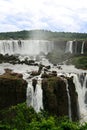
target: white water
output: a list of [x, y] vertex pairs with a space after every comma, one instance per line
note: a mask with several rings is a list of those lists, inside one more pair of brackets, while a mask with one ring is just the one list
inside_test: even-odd
[[[35, 93], [34, 93], [32, 84], [31, 80], [28, 79], [29, 75], [30, 72], [33, 71], [37, 71], [38, 69], [38, 67], [36, 66], [20, 65], [12, 65], [8, 63], [2, 63], [4, 64], [0, 64], [0, 74], [4, 73], [4, 69], [7, 68], [11, 69], [15, 72], [24, 74], [23, 75], [23, 78], [27, 80], [28, 84], [27, 93], [27, 102], [28, 106], [33, 106], [36, 111], [38, 112], [41, 109], [39, 108], [43, 109], [43, 104], [42, 100], [43, 96], [41, 87], [41, 80], [40, 83], [38, 79], [38, 83], [36, 87]], [[55, 70], [57, 70], [58, 75], [64, 75], [69, 77], [72, 76], [74, 77], [74, 81], [76, 88], [76, 90], [78, 94], [78, 100], [80, 111], [80, 118], [85, 121], [87, 121], [87, 110], [86, 105], [84, 101], [86, 89], [86, 87], [82, 87], [80, 82], [79, 81], [79, 76], [83, 71], [84, 70], [79, 70], [77, 69], [73, 66], [62, 65], [61, 67], [63, 68], [62, 70], [58, 70], [56, 67], [52, 66], [52, 69], [51, 67], [50, 71]], [[67, 90], [68, 99], [69, 111], [69, 116], [71, 120], [71, 108], [70, 97], [69, 93], [68, 88], [66, 88]], [[86, 75], [83, 85], [84, 86], [86, 85], [87, 75]], [[68, 86], [69, 85], [65, 86], [68, 87]], [[85, 70], [84, 72], [86, 72]], [[77, 73], [74, 73], [75, 72]]]
[[81, 84], [79, 80], [79, 74], [72, 73], [70, 76], [73, 76], [73, 81], [75, 85], [76, 89], [77, 94], [78, 92], [78, 101], [79, 105], [80, 117], [81, 122], [86, 121], [87, 121], [87, 104], [85, 102], [85, 95], [87, 91], [87, 85], [86, 87], [87, 77], [87, 73], [86, 75], [83, 82], [83, 87]]
[[[85, 99], [87, 99], [87, 94], [86, 96], [87, 90], [87, 72], [86, 74], [83, 85], [83, 97], [85, 110], [83, 116], [84, 116], [84, 120], [81, 121], [87, 121], [87, 103], [86, 105], [87, 101], [85, 104]], [[83, 120], [83, 117], [82, 118]]]
[[27, 104], [28, 106], [32, 106], [36, 112], [39, 112], [41, 108], [42, 110], [43, 108], [43, 104], [42, 97], [43, 99], [42, 94], [41, 81], [41, 79], [39, 79], [37, 85], [36, 86], [35, 93], [31, 82], [28, 83], [27, 94]]
[[84, 54], [84, 46], [85, 42], [83, 41], [81, 50], [81, 54]]
[[[21, 65], [15, 64], [17, 65], [13, 65], [8, 63], [2, 63], [4, 64], [0, 64], [0, 74], [3, 74], [5, 68], [8, 68], [13, 70], [13, 72], [21, 73], [23, 74], [23, 78], [28, 81], [27, 96], [27, 102], [28, 106], [33, 106], [36, 111], [38, 112], [41, 109], [39, 108], [43, 109], [43, 105], [42, 98], [43, 98], [42, 94], [41, 83], [41, 79], [40, 82], [39, 80], [34, 93], [33, 88], [31, 81], [28, 78], [32, 70], [33, 71], [37, 71], [38, 69], [38, 67], [36, 66]], [[50, 63], [51, 67], [50, 71], [54, 71], [53, 70], [57, 71], [58, 75], [63, 75], [67, 77], [68, 76], [72, 76], [74, 77], [73, 81], [75, 84], [76, 90], [78, 94], [78, 100], [80, 112], [80, 117], [83, 121], [87, 121], [87, 104], [85, 102], [85, 95], [87, 91], [86, 84], [87, 78], [87, 74], [84, 80], [83, 86], [81, 86], [81, 84], [79, 80], [79, 75], [86, 72], [87, 73], [85, 70], [77, 69], [72, 65], [69, 66], [65, 65], [61, 65], [62, 70], [59, 69], [51, 64]], [[50, 42], [46, 42], [43, 46], [43, 42], [45, 41], [42, 41], [42, 45], [40, 46], [39, 47], [40, 41], [37, 40], [37, 41], [35, 44], [34, 41], [22, 41], [21, 45], [18, 44], [18, 41], [13, 41], [15, 42], [15, 46], [12, 42], [11, 40], [9, 43], [9, 41], [5, 43], [5, 41], [3, 41], [3, 45], [1, 40], [0, 42], [0, 53], [5, 54], [7, 53], [12, 54], [18, 54], [16, 53], [22, 54], [26, 54], [28, 55], [33, 54], [37, 54], [42, 51], [45, 53], [46, 53], [52, 49], [53, 48], [53, 44], [50, 48], [51, 43]], [[71, 113], [71, 105], [69, 92], [68, 88], [68, 84], [66, 87], [68, 99], [69, 109], [69, 114], [70, 120], [72, 116]], [[73, 41], [71, 41], [67, 43], [66, 52], [68, 52], [73, 53], [72, 46]], [[40, 62], [44, 64], [49, 65], [49, 63], [43, 56]], [[34, 44], [33, 46], [31, 45]], [[46, 43], [46, 47], [45, 45]], [[48, 43], [48, 47], [47, 45]]]
[[27, 101], [26, 99], [27, 105], [28, 106], [33, 106], [33, 97], [34, 93], [32, 84], [28, 83], [27, 92], [26, 97], [27, 95]]
[[[28, 79], [29, 75], [31, 72], [32, 71], [36, 71], [38, 70], [38, 66], [32, 66], [24, 65], [26, 64], [20, 65], [18, 64], [14, 65], [7, 63], [2, 63], [4, 64], [0, 64], [0, 74], [3, 74], [4, 73], [4, 69], [8, 68], [13, 70], [13, 72], [22, 73], [23, 75], [23, 77], [26, 81], [27, 79], [28, 84], [27, 93], [27, 102], [28, 106], [33, 106], [36, 111], [38, 112], [41, 109], [39, 108], [43, 109], [43, 104], [42, 100], [43, 96], [41, 87], [41, 80], [40, 83], [38, 79], [38, 83], [36, 87], [35, 93], [34, 94], [33, 89], [31, 79]], [[87, 90], [85, 86], [86, 86], [87, 75], [86, 73], [86, 77], [84, 79], [83, 86], [81, 86], [81, 84], [79, 80], [79, 75], [86, 72], [87, 74], [87, 72], [85, 69], [84, 71], [80, 69], [76, 69], [73, 65], [69, 66], [65, 65], [61, 65], [62, 70], [58, 69], [57, 67], [52, 65], [53, 64], [49, 64], [51, 65], [51, 69], [48, 71], [53, 71], [53, 70], [55, 71], [56, 70], [58, 74], [58, 76], [61, 75], [65, 75], [63, 76], [69, 77], [73, 76], [74, 78], [73, 80], [75, 84], [77, 93], [78, 93], [78, 100], [80, 112], [80, 118], [85, 121], [87, 121], [87, 109], [86, 105], [87, 105], [84, 100], [85, 98], [85, 94]], [[68, 98], [69, 108], [69, 116], [71, 119], [71, 110], [70, 106], [71, 106], [69, 94], [67, 89]], [[47, 65], [50, 63], [48, 62], [47, 61], [48, 60], [42, 59], [42, 61], [45, 65], [45, 61], [46, 61], [46, 65]]]
[[36, 86], [36, 89], [34, 95], [34, 106], [33, 106], [37, 113], [38, 111], [39, 113], [40, 109], [43, 109], [43, 103], [42, 99], [43, 101], [42, 97], [43, 99], [42, 92], [41, 84], [41, 80], [42, 79], [38, 80], [38, 82]]
[[25, 54], [30, 55], [36, 55], [42, 52], [46, 54], [51, 51], [53, 51], [51, 50], [55, 47], [54, 46], [52, 41], [40, 40], [21, 40], [21, 43], [20, 43], [16, 40], [11, 41], [13, 40], [0, 40], [0, 53], [3, 54], [7, 54], [8, 52], [9, 55], [14, 54], [27, 55]]
[[70, 52], [72, 55], [73, 51], [73, 41], [69, 41], [66, 43], [66, 47], [65, 52], [66, 53]]
[[28, 106], [32, 106], [35, 110], [37, 112], [39, 112], [41, 108], [42, 110], [43, 108], [43, 104], [42, 100], [43, 96], [42, 95], [41, 80], [38, 75], [38, 79], [39, 77], [38, 82], [36, 86], [35, 92], [33, 91], [32, 80], [33, 79], [29, 79], [29, 74], [30, 76], [31, 71], [38, 71], [38, 67], [36, 66], [32, 66], [24, 65], [26, 64], [20, 65], [18, 64], [14, 65], [7, 63], [2, 63], [4, 64], [0, 64], [0, 74], [2, 74], [6, 71], [3, 70], [7, 68], [10, 69], [12, 69], [13, 72], [22, 73], [23, 75], [23, 77], [28, 83], [27, 91], [26, 96], [27, 100], [26, 101]]
[[84, 104], [85, 106], [84, 102], [84, 98], [82, 97], [84, 97], [81, 84], [80, 84], [79, 80], [78, 75], [73, 73], [73, 74], [70, 75], [73, 76], [73, 82], [74, 82], [76, 89], [77, 94], [78, 92], [78, 101], [79, 105], [80, 117], [80, 119], [83, 112], [84, 114], [85, 108]]
[[68, 110], [69, 118], [72, 122], [72, 117], [71, 104], [71, 100], [69, 91], [67, 79], [66, 81], [66, 88], [68, 99]]

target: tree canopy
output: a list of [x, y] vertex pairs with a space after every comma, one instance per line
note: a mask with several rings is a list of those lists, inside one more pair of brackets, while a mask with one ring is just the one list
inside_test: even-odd
[[52, 40], [60, 40], [73, 39], [71, 40], [80, 39], [87, 39], [87, 33], [80, 33], [76, 32], [78, 33], [74, 32], [73, 33], [71, 32], [55, 32], [44, 30], [32, 30], [26, 31], [28, 30], [22, 30], [24, 31], [10, 32], [6, 32], [0, 33], [0, 40], [9, 39], [15, 39], [13, 40], [18, 39], [37, 39]]

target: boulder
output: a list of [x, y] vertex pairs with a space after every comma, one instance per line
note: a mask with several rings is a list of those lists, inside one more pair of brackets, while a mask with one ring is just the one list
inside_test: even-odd
[[54, 71], [49, 73], [46, 73], [44, 70], [44, 72], [41, 76], [41, 78], [47, 78], [56, 77], [57, 75], [58, 74]]
[[32, 71], [30, 75], [31, 76], [37, 76], [41, 74], [37, 71]]

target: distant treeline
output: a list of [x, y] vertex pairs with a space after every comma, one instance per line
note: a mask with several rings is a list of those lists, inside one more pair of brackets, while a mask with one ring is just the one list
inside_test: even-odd
[[81, 40], [86, 39], [87, 39], [87, 33], [77, 33], [73, 32], [75, 33], [67, 32], [55, 32], [44, 30], [32, 30], [28, 31], [24, 30], [22, 31], [12, 32], [8, 32], [0, 33], [0, 40], [9, 39], [39, 39], [54, 40], [65, 40], [69, 39], [67, 40], [72, 39], [70, 40], [79, 39], [83, 39]]

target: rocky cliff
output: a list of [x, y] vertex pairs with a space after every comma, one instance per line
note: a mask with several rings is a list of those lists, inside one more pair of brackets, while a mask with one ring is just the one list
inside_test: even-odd
[[18, 103], [24, 102], [26, 99], [26, 94], [27, 82], [24, 80], [23, 79], [21, 74], [13, 73], [11, 71], [7, 70], [6, 71], [3, 75], [0, 75], [0, 109], [6, 108], [12, 106], [12, 105], [16, 105]]
[[78, 99], [78, 94], [76, 92], [75, 86], [73, 82], [73, 78], [72, 77], [67, 79], [68, 83], [69, 92], [71, 101], [71, 111], [72, 119], [75, 121], [79, 119], [79, 112]]
[[[58, 77], [54, 77], [52, 78], [47, 78], [43, 79], [42, 83], [43, 95], [43, 99], [44, 109], [51, 113], [51, 114], [59, 116], [69, 116], [69, 108], [68, 97], [66, 87], [66, 83], [63, 78]], [[77, 100], [77, 93], [75, 91], [75, 87], [72, 81], [72, 79], [68, 79], [68, 86], [69, 84], [68, 88], [70, 92], [71, 108], [71, 112], [72, 120], [78, 120], [78, 108], [77, 103], [78, 105]]]

